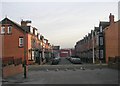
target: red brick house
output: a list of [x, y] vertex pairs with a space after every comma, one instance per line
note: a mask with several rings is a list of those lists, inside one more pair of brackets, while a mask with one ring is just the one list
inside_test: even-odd
[[120, 35], [119, 37], [120, 33], [119, 35], [120, 27], [119, 28], [120, 23], [120, 20], [116, 22], [114, 20], [114, 15], [110, 14], [109, 18], [110, 24], [107, 28], [106, 26], [105, 33], [105, 48], [106, 52], [105, 50], [106, 60], [107, 64], [108, 62], [109, 57], [113, 58], [114, 60], [115, 58], [116, 57], [120, 56], [120, 45], [119, 47], [120, 39]]
[[[25, 35], [24, 32], [24, 31], [21, 27], [20, 25], [19, 25], [7, 18], [4, 18], [0, 23], [1, 24], [0, 27], [0, 34], [2, 37], [2, 59], [3, 73], [3, 77], [5, 77], [20, 73], [23, 71], [22, 64], [24, 60], [24, 45], [27, 48], [28, 43], [27, 40], [25, 45], [24, 44], [24, 37], [26, 36], [26, 40], [27, 39], [27, 34]], [[27, 61], [28, 58], [26, 58]], [[27, 57], [27, 53], [26, 56]]]
[[30, 21], [21, 21], [21, 25], [18, 24], [14, 22], [7, 18], [4, 18], [0, 23], [0, 36], [2, 40], [2, 44], [1, 42], [2, 48], [2, 59], [3, 73], [3, 77], [11, 76], [19, 73], [23, 72], [23, 66], [25, 59], [28, 66], [28, 64], [31, 64], [36, 63], [41, 64], [45, 63], [47, 59], [51, 57], [52, 49], [52, 47], [46, 38], [45, 40], [44, 37], [40, 34], [38, 33], [36, 28], [31, 26], [27, 24], [32, 22]]

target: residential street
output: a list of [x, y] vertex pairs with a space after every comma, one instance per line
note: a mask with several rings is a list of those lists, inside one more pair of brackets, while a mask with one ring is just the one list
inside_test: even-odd
[[98, 0], [97, 2], [92, 0], [88, 2], [88, 0], [84, 1], [80, 0], [56, 0], [58, 1], [50, 0], [44, 0], [46, 1], [40, 0], [19, 0], [23, 3], [14, 2], [11, 0], [1, 0], [0, 9], [1, 7], [0, 30], [0, 63], [1, 67], [0, 68], [0, 85], [5, 86], [16, 86], [23, 85], [27, 86], [36, 85], [44, 85], [42, 86], [51, 85], [73, 85], [85, 85], [89, 86], [94, 85], [101, 86], [120, 86], [120, 76], [119, 72], [120, 62], [120, 45], [119, 47], [120, 41], [120, 16], [117, 14], [120, 13], [120, 0], [111, 0], [106, 2], [105, 0]]
[[12, 82], [12, 84], [16, 83], [25, 84], [117, 84], [118, 82], [118, 71], [114, 69], [109, 69], [106, 64], [104, 64], [101, 66], [98, 64], [79, 64], [75, 65], [71, 63], [66, 59], [62, 58], [60, 63], [58, 64], [60, 65], [31, 65], [29, 66], [29, 70], [27, 74], [27, 79], [25, 79], [23, 78], [23, 74], [20, 74], [16, 76], [10, 77], [6, 79], [3, 80], [3, 83], [6, 84], [11, 84]]
[[64, 57], [62, 57], [60, 62], [59, 65], [67, 65], [65, 64], [69, 65], [73, 64]]

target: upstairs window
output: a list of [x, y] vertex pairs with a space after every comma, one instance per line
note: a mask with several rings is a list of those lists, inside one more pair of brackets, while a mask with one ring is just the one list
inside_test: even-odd
[[103, 37], [100, 37], [100, 45], [103, 45]]
[[100, 26], [100, 32], [104, 31], [103, 30], [102, 26]]
[[8, 26], [8, 34], [12, 33], [12, 26]]
[[23, 37], [19, 37], [19, 47], [23, 47], [24, 44], [23, 39], [24, 41]]
[[37, 37], [37, 30], [35, 30], [35, 34]]
[[2, 26], [1, 29], [1, 34], [5, 34], [5, 26]]
[[34, 28], [30, 27], [30, 33], [34, 34], [33, 33], [33, 29]]

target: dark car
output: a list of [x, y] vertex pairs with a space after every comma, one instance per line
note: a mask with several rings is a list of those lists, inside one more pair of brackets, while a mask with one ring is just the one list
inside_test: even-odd
[[81, 59], [79, 58], [71, 58], [70, 61], [74, 64], [82, 64]]
[[70, 57], [65, 58], [68, 60], [69, 60], [72, 58]]
[[54, 58], [53, 58], [51, 63], [52, 65], [56, 65], [59, 64], [59, 63], [61, 59], [60, 57], [56, 57]]

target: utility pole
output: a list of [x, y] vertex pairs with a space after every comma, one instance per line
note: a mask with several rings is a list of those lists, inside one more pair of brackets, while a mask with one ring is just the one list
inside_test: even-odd
[[95, 52], [94, 54], [94, 31], [92, 29], [92, 36], [93, 48], [93, 65], [95, 63], [94, 56]]
[[25, 28], [24, 35], [24, 77], [26, 80], [27, 77], [27, 75], [26, 72], [27, 74], [26, 69], [26, 30]]

